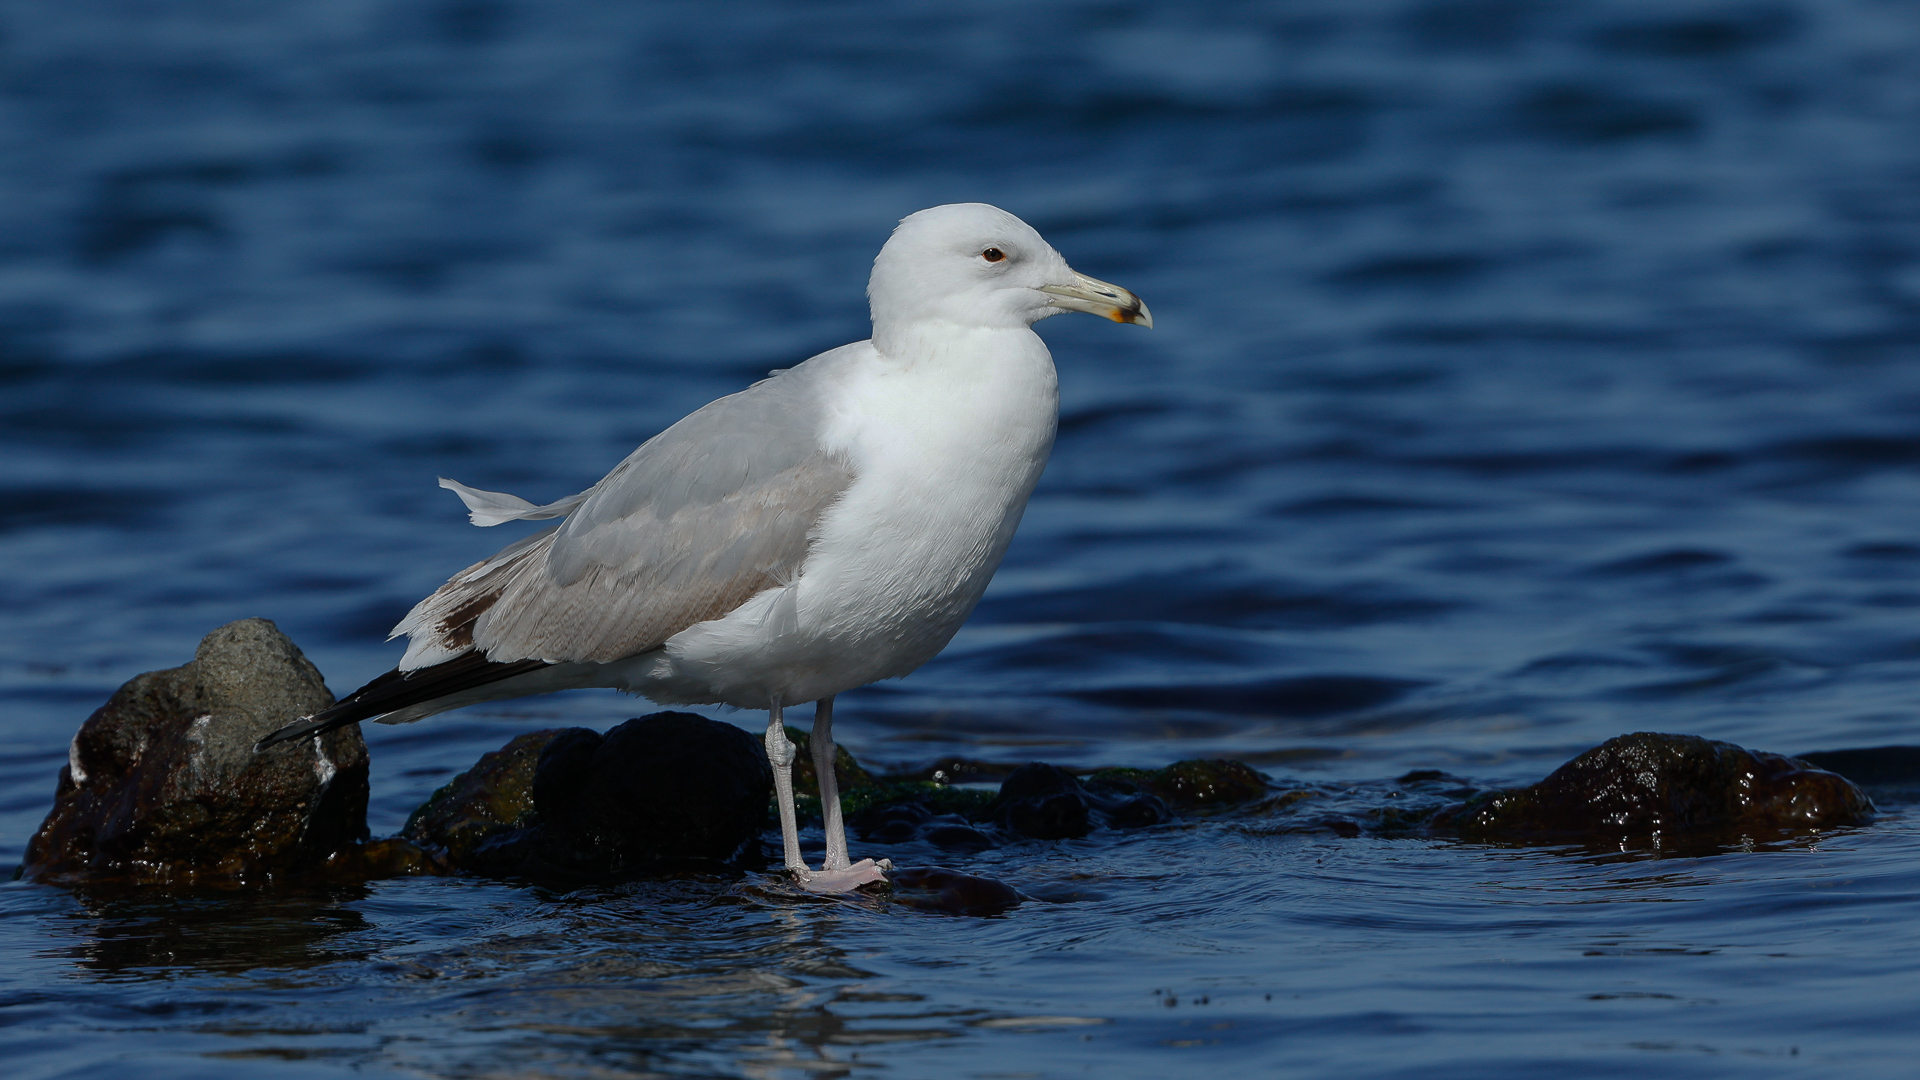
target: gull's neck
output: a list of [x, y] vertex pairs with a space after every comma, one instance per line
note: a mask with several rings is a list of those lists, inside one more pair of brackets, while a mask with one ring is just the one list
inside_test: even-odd
[[872, 340], [873, 346], [883, 359], [896, 364], [911, 365], [924, 361], [936, 361], [962, 353], [972, 353], [991, 343], [1003, 343], [1010, 347], [1025, 350], [1040, 342], [1029, 325], [996, 326], [962, 322], [937, 316], [875, 324]]

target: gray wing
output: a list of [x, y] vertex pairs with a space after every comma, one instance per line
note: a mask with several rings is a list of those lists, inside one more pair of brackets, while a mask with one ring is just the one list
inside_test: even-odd
[[809, 534], [820, 515], [854, 480], [848, 465], [818, 446], [823, 410], [816, 379], [803, 366], [707, 405], [646, 442], [589, 491], [551, 505], [567, 511], [562, 524], [520, 541], [457, 575], [418, 606], [394, 630], [413, 637], [401, 670], [423, 668], [477, 648], [493, 661], [613, 661], [648, 651], [695, 623], [719, 617], [765, 589], [792, 581], [808, 553]]

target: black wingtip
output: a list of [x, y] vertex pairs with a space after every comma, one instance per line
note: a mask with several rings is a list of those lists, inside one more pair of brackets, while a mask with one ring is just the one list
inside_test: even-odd
[[255, 743], [254, 752], [259, 753], [277, 745], [312, 735], [321, 734], [337, 725], [330, 724], [327, 718], [305, 717], [300, 720], [276, 730]]
[[309, 737], [322, 735], [377, 714], [368, 712], [350, 697], [318, 713], [303, 718], [273, 731], [256, 742], [254, 751], [258, 753], [277, 745]]
[[323, 734], [356, 723], [550, 666], [547, 662], [531, 659], [503, 662], [489, 661], [483, 654], [470, 652], [432, 667], [405, 672], [394, 670], [379, 676], [327, 709], [271, 732], [254, 744], [256, 753], [290, 741]]

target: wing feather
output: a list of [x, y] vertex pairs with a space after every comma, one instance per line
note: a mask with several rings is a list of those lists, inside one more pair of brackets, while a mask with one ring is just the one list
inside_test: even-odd
[[720, 617], [764, 590], [786, 584], [798, 575], [817, 519], [854, 481], [850, 466], [818, 445], [823, 409], [808, 365], [711, 403], [649, 440], [587, 492], [540, 508], [511, 496], [445, 483], [466, 501], [476, 521], [566, 515], [562, 522], [464, 570], [414, 608], [394, 631], [412, 637], [401, 671], [426, 667], [477, 649], [493, 661], [613, 661], [651, 650], [696, 622]]

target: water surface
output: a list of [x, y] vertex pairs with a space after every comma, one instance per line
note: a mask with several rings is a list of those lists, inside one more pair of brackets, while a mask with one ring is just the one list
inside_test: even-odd
[[[576, 3], [61, 5], [21, 0], [0, 8], [0, 709], [0, 862], [16, 861], [46, 808], [73, 729], [124, 678], [186, 661], [201, 634], [236, 617], [274, 618], [343, 692], [392, 665], [384, 633], [418, 596], [511, 537], [471, 529], [436, 475], [544, 501], [579, 489], [686, 410], [812, 353], [863, 336], [866, 267], [897, 217], [943, 200], [994, 201], [1031, 221], [1082, 270], [1139, 291], [1158, 320], [1150, 334], [1080, 318], [1048, 322], [1064, 393], [1060, 443], [1005, 566], [972, 622], [943, 656], [909, 679], [844, 696], [837, 731], [869, 763], [907, 766], [947, 755], [1092, 766], [1236, 755], [1287, 781], [1356, 785], [1435, 767], [1484, 783], [1527, 782], [1604, 738], [1637, 729], [1696, 733], [1778, 752], [1920, 742], [1920, 201], [1918, 16], [1903, 4], [1400, 0], [1247, 4], [728, 5]], [[1872, 828], [1696, 858], [1284, 832], [1242, 817], [946, 859], [1045, 897], [991, 921], [798, 898], [766, 879], [669, 881], [564, 895], [494, 883], [418, 879], [323, 893], [102, 899], [17, 883], [0, 889], [0, 1048], [15, 1075], [1124, 1075], [1907, 1075], [1915, 1026], [1916, 828], [1897, 802]], [[583, 692], [372, 730], [375, 833], [390, 832], [451, 773], [530, 726], [615, 724], [645, 704]]]

